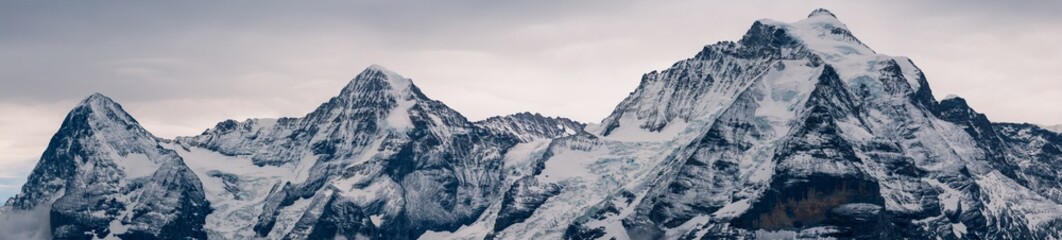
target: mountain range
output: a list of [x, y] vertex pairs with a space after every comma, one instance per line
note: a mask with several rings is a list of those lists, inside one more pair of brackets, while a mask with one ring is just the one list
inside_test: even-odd
[[0, 220], [31, 226], [4, 236], [17, 239], [649, 239], [1062, 239], [1062, 134], [1031, 124], [993, 122], [957, 96], [937, 101], [922, 70], [908, 58], [879, 54], [860, 41], [832, 12], [818, 8], [805, 19], [789, 23], [766, 19], [756, 21], [740, 40], [714, 43], [668, 68], [643, 74], [639, 85], [602, 122], [590, 124], [525, 112], [473, 122], [443, 103], [429, 98], [409, 79], [378, 65], [369, 66], [332, 98], [301, 118], [226, 120], [198, 135], [165, 139], [154, 136], [110, 98], [97, 93], [86, 98], [69, 112], [19, 194], [0, 207]]

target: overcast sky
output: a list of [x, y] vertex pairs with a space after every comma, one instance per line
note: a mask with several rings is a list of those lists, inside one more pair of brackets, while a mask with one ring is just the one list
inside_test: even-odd
[[334, 95], [360, 70], [375, 62], [410, 78], [430, 97], [442, 101], [474, 120], [525, 110], [595, 123], [606, 116], [620, 100], [636, 87], [642, 73], [665, 68], [679, 60], [691, 57], [706, 44], [739, 38], [756, 19], [769, 18], [788, 22], [802, 19], [815, 8], [826, 7], [836, 14], [862, 41], [880, 53], [909, 57], [924, 70], [937, 98], [957, 93], [994, 121], [1062, 124], [1062, 36], [1062, 1], [758, 1], [722, 4], [705, 1], [490, 1], [434, 1], [412, 2], [385, 1], [294, 3], [264, 3], [256, 1], [199, 2], [55, 2], [0, 1], [0, 200], [16, 193], [68, 111], [81, 99], [96, 91], [114, 98], [150, 131], [162, 137], [194, 135], [222, 120], [303, 115]]

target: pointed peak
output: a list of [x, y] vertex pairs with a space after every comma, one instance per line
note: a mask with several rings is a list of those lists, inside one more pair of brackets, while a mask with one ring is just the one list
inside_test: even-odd
[[110, 98], [100, 93], [94, 93], [85, 98], [68, 113], [67, 119], [87, 119], [98, 124], [104, 122], [114, 122], [125, 125], [138, 125], [137, 121], [124, 110], [122, 106]]
[[83, 108], [88, 109], [93, 112], [120, 112], [125, 115], [125, 113], [121, 106], [116, 102], [110, 98], [100, 93], [93, 93], [84, 99], [75, 107], [74, 112], [78, 109]]
[[376, 79], [380, 79], [385, 80], [397, 89], [401, 89], [406, 85], [410, 84], [411, 80], [395, 72], [380, 65], [372, 64], [366, 68], [353, 79], [352, 82], [357, 81], [364, 81]]
[[835, 16], [833, 13], [826, 9], [822, 8], [820, 8], [813, 10], [808, 16], [808, 18], [819, 16], [828, 16], [834, 18], [836, 18], [836, 14]]
[[100, 93], [96, 92], [83, 99], [79, 105], [92, 104], [106, 103], [107, 104], [114, 104], [114, 101], [110, 98]]
[[88, 98], [106, 98], [108, 97], [102, 94], [103, 93], [96, 92], [87, 97]]
[[392, 92], [395, 97], [407, 95], [402, 92], [408, 92], [413, 85], [410, 79], [406, 78], [399, 74], [380, 65], [372, 64], [354, 77], [344, 88], [340, 95], [363, 94], [373, 92]]
[[944, 97], [946, 98], [941, 99], [938, 103], [944, 107], [952, 106], [956, 106], [962, 108], [971, 108], [965, 99], [957, 95], [951, 94]]
[[100, 93], [93, 93], [81, 101], [75, 108], [82, 108], [80, 107], [88, 108], [94, 111], [114, 111], [125, 112], [120, 105], [112, 99]]
[[366, 70], [384, 71], [387, 72], [394, 72], [381, 65], [377, 64], [372, 64], [365, 69]]
[[358, 75], [355, 79], [356, 80], [361, 77], [366, 76], [364, 77], [369, 77], [370, 75], [379, 74], [386, 79], [391, 80], [406, 79], [406, 78], [395, 72], [381, 65], [376, 64], [372, 64], [366, 68], [360, 73]]
[[953, 122], [960, 122], [969, 119], [975, 118], [978, 113], [966, 102], [966, 100], [956, 95], [952, 94], [939, 101], [935, 110], [939, 116], [946, 120]]

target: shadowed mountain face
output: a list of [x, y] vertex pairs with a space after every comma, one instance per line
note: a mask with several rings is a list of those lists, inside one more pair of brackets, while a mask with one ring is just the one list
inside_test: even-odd
[[1062, 234], [1062, 134], [1033, 125], [993, 122], [956, 97], [937, 102], [923, 73], [907, 58], [878, 54], [861, 41], [832, 13], [820, 8], [796, 23], [757, 20], [739, 41], [710, 44], [691, 58], [643, 75], [641, 83], [601, 124], [584, 124], [562, 118], [521, 113], [472, 122], [451, 108], [424, 95], [411, 80], [377, 65], [359, 74], [332, 99], [300, 118], [226, 120], [199, 135], [168, 140], [154, 137], [107, 97], [94, 94], [73, 109], [55, 136], [21, 193], [0, 208], [2, 215], [47, 210], [52, 238], [63, 239], [119, 238], [218, 239], [754, 239], [830, 238], [860, 239], [1058, 239]]

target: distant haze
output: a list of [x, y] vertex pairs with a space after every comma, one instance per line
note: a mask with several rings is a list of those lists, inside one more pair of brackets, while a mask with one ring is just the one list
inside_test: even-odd
[[222, 120], [266, 117], [301, 116], [334, 95], [360, 70], [375, 62], [410, 78], [430, 97], [444, 102], [473, 120], [525, 111], [595, 123], [605, 117], [638, 83], [642, 73], [664, 69], [679, 60], [694, 56], [704, 45], [724, 40], [738, 40], [755, 19], [768, 18], [789, 22], [804, 18], [813, 8], [827, 7], [862, 41], [880, 53], [910, 57], [925, 72], [937, 97], [955, 93], [995, 121], [1062, 124], [1062, 66], [1062, 1], [794, 1], [723, 3], [700, 1], [621, 1], [543, 1], [508, 3], [499, 1], [425, 1], [416, 3], [384, 1], [332, 2], [307, 4], [240, 2], [68, 2], [8, 1], [0, 3], [0, 199], [16, 193], [69, 109], [89, 94], [100, 91], [119, 102], [150, 131], [161, 137], [194, 135]]

